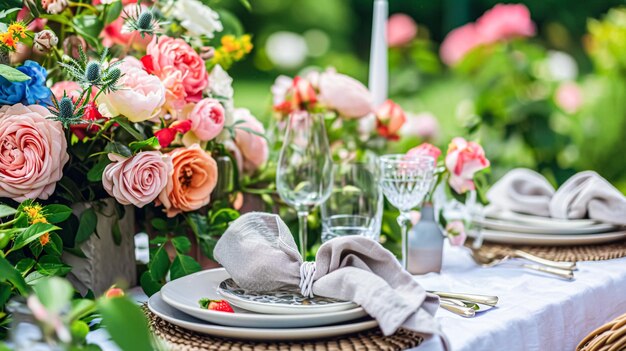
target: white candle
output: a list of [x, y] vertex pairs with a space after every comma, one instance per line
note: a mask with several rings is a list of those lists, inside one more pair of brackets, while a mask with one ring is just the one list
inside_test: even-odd
[[369, 89], [372, 94], [375, 107], [379, 106], [387, 99], [388, 89], [388, 68], [386, 31], [388, 14], [388, 4], [387, 0], [374, 0], [372, 33], [371, 44], [369, 72]]

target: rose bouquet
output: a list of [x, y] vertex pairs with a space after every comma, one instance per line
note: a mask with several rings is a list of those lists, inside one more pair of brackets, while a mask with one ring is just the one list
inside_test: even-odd
[[[245, 109], [235, 107], [231, 78], [225, 69], [246, 56], [252, 48], [250, 37], [241, 33], [240, 24], [223, 10], [216, 11], [195, 0], [145, 2], [100, 0], [89, 2], [70, 2], [63, 0], [30, 1], [23, 7], [11, 7], [11, 2], [3, 8], [0, 31], [0, 105], [0, 197], [16, 201], [38, 199], [70, 206], [87, 202], [86, 209], [60, 225], [75, 233], [63, 243], [76, 251], [97, 229], [97, 214], [103, 207], [101, 200], [115, 198], [118, 216], [124, 212], [123, 206], [137, 207], [138, 229], [154, 234], [152, 260], [141, 281], [148, 292], [158, 290], [169, 270], [173, 278], [199, 270], [200, 266], [189, 254], [193, 243], [186, 236], [191, 234], [203, 254], [210, 256], [215, 238], [238, 213], [232, 206], [240, 175], [254, 173], [269, 157], [263, 126]], [[221, 16], [228, 16], [228, 23], [222, 23]]]

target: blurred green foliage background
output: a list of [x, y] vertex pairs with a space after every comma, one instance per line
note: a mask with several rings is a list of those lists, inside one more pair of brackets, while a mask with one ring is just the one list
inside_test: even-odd
[[[578, 170], [594, 169], [625, 191], [626, 184], [626, 12], [616, 10], [607, 15], [608, 11], [625, 4], [623, 0], [572, 1], [558, 0], [536, 0], [516, 1], [526, 5], [537, 28], [537, 36], [469, 55], [462, 64], [451, 69], [441, 63], [438, 56], [439, 46], [450, 30], [476, 19], [499, 2], [490, 0], [389, 0], [389, 13], [406, 13], [418, 23], [418, 38], [409, 48], [390, 49], [390, 94], [406, 111], [416, 113], [428, 112], [437, 118], [441, 131], [435, 143], [444, 148], [451, 136], [462, 135], [482, 141], [494, 167], [493, 177], [497, 178], [506, 170], [519, 165], [539, 170], [557, 185]], [[236, 104], [250, 108], [255, 115], [269, 125], [271, 117], [271, 85], [279, 74], [294, 75], [310, 66], [322, 68], [330, 66], [367, 83], [373, 0], [251, 0], [252, 12], [233, 2], [231, 10], [238, 16], [247, 32], [254, 34], [255, 49], [249, 58], [233, 68]], [[555, 106], [554, 96], [560, 84], [548, 71], [556, 53], [574, 62], [574, 81], [582, 90], [584, 103], [576, 112], [564, 111]], [[405, 138], [390, 148], [402, 152], [422, 141], [414, 138]]]

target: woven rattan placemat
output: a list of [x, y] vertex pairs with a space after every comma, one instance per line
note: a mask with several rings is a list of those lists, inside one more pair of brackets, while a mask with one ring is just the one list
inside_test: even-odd
[[626, 240], [612, 243], [595, 245], [571, 246], [514, 246], [484, 242], [480, 250], [487, 253], [499, 254], [510, 255], [515, 248], [546, 259], [558, 261], [595, 261], [619, 258], [626, 256]]
[[193, 351], [204, 350], [227, 351], [309, 351], [368, 350], [382, 350], [389, 351], [409, 349], [418, 346], [424, 339], [414, 332], [402, 329], [392, 336], [387, 337], [383, 336], [379, 329], [373, 329], [365, 332], [321, 340], [278, 342], [259, 342], [219, 338], [190, 331], [172, 324], [160, 318], [151, 312], [144, 305], [144, 310], [149, 320], [150, 327], [154, 334], [163, 340], [174, 351]]

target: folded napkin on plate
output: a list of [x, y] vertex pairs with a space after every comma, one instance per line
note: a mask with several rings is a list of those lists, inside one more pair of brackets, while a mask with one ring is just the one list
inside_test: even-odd
[[595, 172], [591, 171], [580, 172], [569, 179], [555, 192], [551, 185], [543, 176], [529, 169], [515, 169], [509, 172], [490, 189], [487, 195], [488, 200], [496, 207], [517, 212], [563, 219], [573, 219], [588, 218], [603, 222], [619, 225], [626, 225], [626, 197], [617, 189]]
[[258, 292], [271, 291], [286, 287], [299, 287], [304, 296], [316, 295], [354, 302], [360, 305], [377, 320], [384, 335], [390, 335], [402, 327], [427, 335], [440, 335], [449, 350], [447, 340], [433, 317], [438, 307], [438, 299], [435, 295], [429, 294], [403, 269], [391, 253], [373, 240], [359, 236], [339, 237], [324, 243], [318, 251], [315, 262], [303, 262], [291, 233], [278, 215], [252, 212], [244, 215], [233, 222], [218, 242], [214, 250], [214, 257], [228, 272], [236, 283], [242, 288]]

